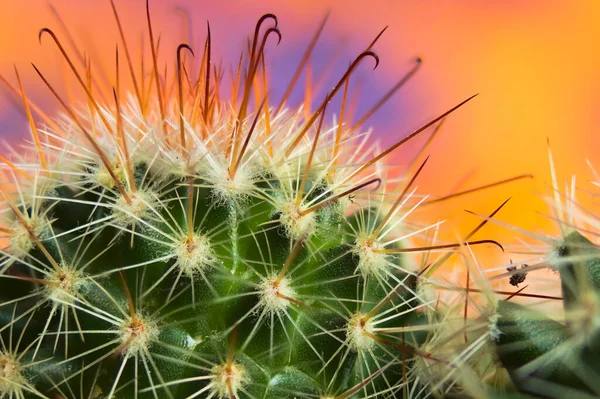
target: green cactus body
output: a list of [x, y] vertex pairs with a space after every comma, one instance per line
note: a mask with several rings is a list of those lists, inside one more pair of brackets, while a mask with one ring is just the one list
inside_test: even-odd
[[[428, 328], [423, 309], [433, 305], [418, 296], [417, 269], [402, 251], [408, 237], [427, 232], [427, 228], [413, 229], [403, 222], [410, 213], [408, 187], [390, 208], [377, 162], [403, 142], [380, 154], [367, 149], [368, 134], [359, 134], [342, 125], [327, 126], [322, 116], [329, 97], [312, 117], [304, 119], [303, 112], [273, 111], [266, 100], [253, 112], [248, 111], [252, 84], [262, 67], [261, 58], [267, 36], [278, 32], [275, 17], [267, 15], [257, 26], [274, 19], [275, 25], [253, 41], [238, 111], [220, 98], [207, 56], [194, 90], [187, 87], [178, 74], [179, 96], [143, 96], [122, 102], [118, 84], [114, 92], [115, 102], [101, 105], [89, 96], [89, 107], [66, 108], [68, 116], [43, 129], [33, 128], [39, 165], [23, 163], [6, 169], [2, 233], [7, 241], [0, 263], [0, 397], [121, 398], [348, 398], [395, 397], [411, 389], [410, 397], [424, 397], [429, 394], [410, 371], [415, 358], [429, 355], [420, 349]], [[368, 51], [359, 56], [347, 74], [364, 58], [374, 54]], [[411, 138], [458, 107], [411, 134]], [[158, 75], [143, 90], [154, 90]], [[343, 86], [346, 74], [331, 94]]]
[[598, 381], [600, 366], [600, 347], [598, 299], [600, 264], [600, 250], [580, 233], [573, 231], [565, 236], [563, 243], [557, 247], [557, 255], [554, 261], [561, 277], [564, 308], [567, 316], [565, 324], [557, 322], [538, 311], [515, 303], [500, 301], [497, 308], [498, 320], [496, 324], [498, 331], [496, 348], [499, 359], [508, 370], [517, 388], [524, 392], [544, 397], [561, 398], [565, 397], [590, 398], [595, 397], [599, 394]]

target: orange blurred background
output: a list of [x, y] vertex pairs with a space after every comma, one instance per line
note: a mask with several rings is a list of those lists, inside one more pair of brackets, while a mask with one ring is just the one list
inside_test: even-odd
[[[210, 19], [215, 57], [222, 57], [225, 66], [234, 65], [258, 17], [268, 11], [278, 15], [283, 38], [281, 45], [268, 44], [268, 62], [273, 87], [284, 87], [321, 19], [331, 10], [330, 18], [312, 60], [316, 79], [321, 71], [328, 71], [323, 84], [326, 88], [387, 24], [388, 29], [374, 48], [382, 60], [378, 70], [370, 71], [370, 60], [359, 68], [352, 81], [362, 86], [359, 109], [365, 110], [411, 68], [414, 57], [422, 56], [425, 62], [415, 77], [368, 122], [387, 146], [474, 93], [481, 94], [450, 117], [428, 153], [432, 156], [419, 181], [420, 191], [439, 196], [525, 173], [532, 173], [535, 179], [520, 181], [431, 207], [429, 216], [447, 218], [463, 236], [481, 220], [462, 211], [466, 208], [485, 215], [510, 196], [512, 200], [498, 215], [499, 220], [533, 231], [556, 235], [555, 224], [542, 214], [550, 213], [540, 197], [548, 193], [549, 171], [546, 138], [550, 139], [561, 189], [573, 173], [582, 189], [591, 189], [587, 158], [600, 169], [600, 135], [595, 131], [600, 122], [600, 2], [535, 0], [518, 1], [488, 1], [472, 0], [407, 2], [350, 0], [344, 1], [271, 0], [263, 1], [151, 0], [154, 29], [162, 33], [161, 54], [173, 58], [178, 44], [188, 40], [188, 28], [194, 30], [194, 48], [202, 48], [205, 32], [205, 21]], [[5, 1], [0, 12], [0, 73], [14, 83], [13, 62], [19, 68], [29, 97], [51, 113], [59, 108], [28, 63], [32, 61], [53, 81], [62, 81], [65, 68], [56, 48], [47, 36], [40, 46], [36, 34], [44, 26], [53, 27], [62, 39], [66, 37], [46, 0], [24, 0], [19, 2]], [[115, 45], [119, 40], [109, 1], [58, 0], [51, 2], [73, 34], [80, 48], [86, 48], [98, 70], [101, 64], [112, 72]], [[131, 47], [139, 49], [142, 35], [147, 35], [143, 0], [115, 0]], [[13, 105], [7, 92], [0, 93], [0, 137], [12, 141], [28, 133], [27, 122], [20, 108]], [[475, 238], [495, 238], [504, 243], [514, 242], [516, 233], [500, 226], [487, 226]], [[396, 164], [407, 161], [416, 145], [388, 160]], [[188, 27], [179, 9], [188, 10], [192, 24]], [[582, 191], [582, 203], [592, 207], [592, 197]], [[502, 255], [501, 262], [509, 263], [509, 255]], [[72, 81], [72, 93], [81, 94]]]

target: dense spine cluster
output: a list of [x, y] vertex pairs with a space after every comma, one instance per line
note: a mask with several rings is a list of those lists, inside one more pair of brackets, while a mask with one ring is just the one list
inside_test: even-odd
[[[500, 267], [480, 266], [471, 247], [484, 244], [506, 249], [496, 241], [472, 239], [508, 202], [488, 214], [460, 243], [441, 242], [440, 225], [415, 215], [425, 206], [481, 188], [434, 199], [417, 193], [416, 182], [427, 161], [419, 151], [402, 179], [388, 179], [386, 156], [433, 126], [432, 139], [446, 117], [474, 97], [470, 97], [381, 152], [362, 124], [418, 70], [420, 62], [354, 124], [347, 111], [350, 75], [364, 63], [380, 61], [373, 49], [382, 32], [361, 52], [313, 111], [310, 89], [302, 108], [288, 108], [287, 99], [307, 64], [325, 21], [319, 26], [280, 104], [273, 107], [264, 53], [269, 42], [282, 37], [275, 14], [262, 15], [231, 79], [232, 94], [225, 97], [222, 86], [226, 71], [212, 60], [210, 24], [202, 55], [183, 43], [177, 49], [169, 78], [157, 61], [159, 48], [146, 1], [151, 59], [141, 60], [142, 72], [136, 73], [115, 4], [111, 3], [121, 38], [115, 55], [114, 86], [97, 85], [90, 58], [76, 66], [54, 30], [40, 30], [42, 44], [57, 46], [84, 94], [85, 104], [68, 103], [35, 65], [35, 70], [65, 113], [59, 118], [49, 117], [28, 98], [15, 68], [17, 86], [4, 77], [0, 79], [23, 104], [33, 139], [20, 153], [0, 158], [0, 398], [84, 399], [115, 398], [314, 399], [387, 398], [590, 398], [598, 396], [600, 249], [588, 239], [598, 226], [595, 216], [570, 204], [568, 221], [560, 220], [562, 239], [542, 238], [552, 246], [535, 263], [513, 262], [491, 279], [487, 273]], [[562, 286], [561, 296], [524, 292], [526, 278], [542, 268], [556, 271]], [[460, 250], [467, 274], [466, 287], [439, 277], [435, 272]], [[565, 318], [561, 321], [519, 301], [523, 297], [563, 302]], [[493, 279], [508, 278], [513, 291], [494, 290]], [[594, 229], [576, 228], [573, 218], [577, 211]], [[126, 94], [121, 79], [127, 69], [133, 90]], [[343, 96], [340, 110], [327, 110], [337, 94]], [[480, 187], [487, 188], [532, 176], [523, 175]], [[562, 215], [561, 199], [556, 195], [556, 214]]]
[[[520, 391], [531, 395], [553, 398], [571, 397], [584, 398], [598, 397], [600, 390], [598, 379], [600, 368], [600, 337], [598, 332], [600, 327], [600, 248], [582, 234], [595, 236], [592, 230], [579, 231], [568, 226], [543, 264], [537, 265], [556, 271], [560, 278], [561, 294], [559, 298], [562, 303], [564, 316], [558, 319], [539, 310], [520, 304], [507, 301], [499, 301], [496, 308], [497, 319], [494, 327], [498, 333], [495, 339], [497, 355], [502, 365], [506, 368], [515, 387]], [[588, 220], [595, 224], [594, 218]]]
[[[416, 360], [420, 374], [431, 381], [452, 381], [459, 397], [514, 398], [530, 399], [537, 398], [597, 398], [600, 394], [600, 387], [598, 383], [599, 335], [600, 246], [591, 241], [598, 237], [598, 220], [593, 211], [584, 207], [575, 196], [576, 188], [574, 178], [565, 195], [559, 192], [551, 155], [552, 194], [549, 201], [560, 235], [556, 237], [521, 231], [544, 245], [527, 243], [527, 249], [520, 248], [521, 253], [529, 256], [529, 260], [498, 267], [481, 267], [474, 258], [466, 262], [470, 275], [470, 284], [458, 290], [464, 292], [443, 303], [434, 319], [440, 323], [433, 327], [423, 349], [443, 361], [434, 363], [424, 358]], [[545, 271], [558, 283], [556, 291], [536, 292], [527, 288], [536, 284], [536, 275], [542, 276]], [[493, 283], [499, 279], [506, 279], [516, 289], [512, 291], [492, 289]], [[437, 393], [441, 396], [449, 396], [442, 383]], [[463, 317], [463, 310], [472, 312], [471, 318]], [[598, 176], [592, 168], [595, 178], [594, 185], [598, 185]]]
[[[234, 74], [233, 98], [223, 99], [218, 87], [224, 72], [211, 63], [210, 30], [195, 80], [187, 44], [177, 48], [177, 75], [171, 84], [160, 74], [150, 16], [148, 12], [153, 71], [149, 82], [138, 81], [130, 68], [135, 91], [125, 102], [119, 82], [119, 52], [116, 56], [116, 80], [108, 103], [97, 95], [88, 59], [83, 73], [76, 68], [55, 32], [43, 28], [40, 38], [54, 43], [67, 61], [87, 98], [87, 106], [73, 106], [64, 101], [39, 69], [33, 66], [66, 113], [62, 119], [48, 118], [28, 100], [17, 74], [18, 88], [3, 79], [23, 101], [34, 140], [30, 159], [17, 164], [6, 158], [2, 188], [2, 234], [5, 242], [0, 259], [0, 397], [39, 397], [82, 398], [323, 398], [427, 396], [428, 392], [412, 370], [416, 357], [432, 358], [420, 348], [427, 336], [427, 308], [433, 312], [434, 301], [423, 301], [418, 291], [419, 269], [404, 252], [426, 252], [428, 247], [405, 247], [411, 238], [422, 237], [440, 224], [415, 226], [407, 219], [423, 201], [412, 186], [421, 168], [390, 197], [381, 161], [390, 152], [448, 115], [466, 100], [381, 153], [374, 148], [358, 125], [325, 121], [325, 111], [332, 97], [344, 86], [343, 115], [350, 74], [367, 57], [380, 62], [371, 45], [357, 57], [319, 107], [313, 113], [270, 107], [263, 51], [270, 35], [280, 36], [277, 18], [269, 13], [260, 19], [248, 50], [246, 66]], [[43, 127], [34, 123], [32, 110], [47, 122]], [[132, 66], [125, 40], [121, 52]], [[460, 246], [442, 245], [441, 251]]]

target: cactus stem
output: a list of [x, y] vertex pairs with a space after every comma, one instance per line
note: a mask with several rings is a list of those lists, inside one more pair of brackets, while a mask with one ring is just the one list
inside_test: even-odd
[[[87, 94], [82, 109], [63, 99], [36, 66], [36, 72], [66, 112], [58, 128], [38, 129], [28, 150], [36, 162], [3, 163], [11, 189], [0, 187], [3, 205], [0, 235], [9, 245], [0, 251], [0, 323], [0, 340], [19, 336], [28, 352], [21, 362], [47, 356], [50, 366], [34, 367], [21, 374], [35, 388], [15, 390], [21, 396], [87, 396], [221, 399], [309, 397], [327, 399], [371, 398], [407, 394], [428, 395], [429, 381], [424, 386], [414, 362], [437, 363], [437, 353], [423, 348], [437, 324], [439, 299], [420, 289], [430, 280], [417, 275], [414, 252], [454, 251], [462, 245], [501, 244], [492, 240], [468, 240], [455, 244], [437, 245], [437, 224], [409, 220], [428, 196], [416, 196], [416, 183], [429, 159], [410, 165], [408, 177], [397, 187], [399, 196], [387, 192], [388, 175], [383, 158], [430, 127], [439, 128], [443, 119], [474, 97], [469, 98], [381, 152], [370, 140], [371, 131], [355, 132], [344, 123], [354, 114], [350, 80], [368, 57], [380, 63], [372, 48], [385, 29], [354, 59], [322, 102], [317, 103], [309, 57], [328, 17], [324, 18], [297, 71], [309, 69], [304, 107], [272, 113], [264, 46], [276, 35], [282, 40], [275, 14], [262, 15], [236, 72], [232, 71], [233, 101], [218, 94], [226, 70], [213, 62], [210, 24], [197, 71], [185, 49], [195, 56], [188, 44], [178, 45], [176, 71], [170, 73], [158, 63], [161, 38], [151, 20], [149, 0], [145, 0], [145, 41], [149, 35], [152, 57], [136, 78], [115, 1], [110, 1], [136, 94], [124, 102], [123, 51], [115, 50], [116, 85], [103, 88], [94, 80], [90, 58], [77, 50], [70, 55], [51, 29], [39, 32], [50, 36]], [[420, 68], [411, 65], [410, 71], [360, 118], [362, 124]], [[325, 127], [330, 103], [344, 88], [340, 119]], [[29, 118], [40, 118], [36, 106], [21, 92]], [[81, 76], [72, 63], [81, 62]], [[29, 323], [36, 330], [23, 334]], [[426, 241], [415, 247], [412, 239]]]

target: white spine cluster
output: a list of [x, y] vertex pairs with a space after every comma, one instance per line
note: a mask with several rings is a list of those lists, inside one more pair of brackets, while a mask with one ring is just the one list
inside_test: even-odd
[[289, 279], [285, 278], [280, 278], [276, 275], [263, 279], [258, 288], [260, 297], [260, 302], [264, 310], [269, 313], [274, 314], [282, 313], [290, 304], [290, 300], [293, 300], [296, 294], [294, 290], [291, 288]]
[[349, 347], [358, 352], [370, 352], [375, 346], [375, 342], [371, 335], [375, 335], [373, 322], [368, 318], [366, 314], [358, 313], [353, 314], [348, 323], [346, 329], [346, 334], [349, 341]]

